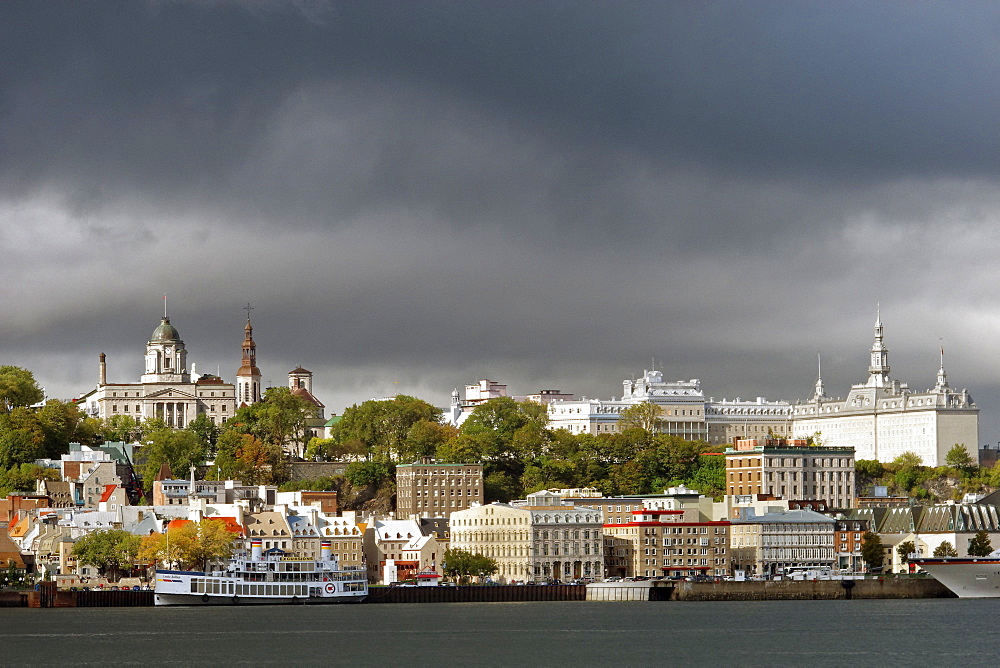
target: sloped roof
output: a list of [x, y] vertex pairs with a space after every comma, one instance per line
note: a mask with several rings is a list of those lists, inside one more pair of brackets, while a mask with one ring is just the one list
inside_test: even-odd
[[106, 502], [110, 500], [115, 491], [120, 486], [112, 484], [104, 485], [105, 488], [100, 499], [100, 502]]

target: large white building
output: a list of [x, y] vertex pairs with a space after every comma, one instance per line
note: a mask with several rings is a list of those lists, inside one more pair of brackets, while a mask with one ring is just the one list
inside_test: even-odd
[[853, 385], [846, 399], [834, 399], [826, 396], [821, 377], [817, 381], [814, 395], [810, 400], [795, 405], [792, 414], [792, 429], [794, 438], [816, 437], [824, 446], [854, 447], [856, 459], [890, 462], [905, 452], [914, 452], [926, 466], [944, 465], [947, 451], [957, 444], [963, 445], [974, 461], [978, 452], [978, 409], [967, 389], [955, 390], [948, 385], [942, 352], [935, 387], [922, 392], [914, 392], [904, 383], [890, 378], [890, 369], [881, 320], [877, 317], [875, 325], [875, 340], [871, 349], [869, 377], [866, 383]]
[[451, 548], [482, 554], [496, 560], [499, 567], [498, 577], [501, 581], [558, 579], [565, 582], [578, 578], [602, 579], [604, 572], [602, 521], [601, 511], [593, 508], [576, 506], [563, 500], [558, 494], [542, 491], [528, 495], [526, 500], [510, 504], [496, 503], [468, 508], [451, 514]]
[[141, 420], [160, 418], [170, 427], [182, 428], [188, 425], [200, 414], [205, 414], [216, 424], [221, 424], [231, 417], [240, 403], [252, 403], [260, 399], [260, 374], [255, 365], [255, 346], [252, 340], [252, 329], [248, 318], [243, 349], [243, 364], [239, 372], [241, 397], [237, 399], [237, 388], [219, 377], [207, 374], [199, 377], [188, 370], [186, 345], [166, 314], [146, 344], [145, 372], [137, 383], [108, 383], [105, 353], [100, 354], [98, 386], [80, 397], [77, 402], [89, 415], [103, 420], [116, 415], [124, 415]]

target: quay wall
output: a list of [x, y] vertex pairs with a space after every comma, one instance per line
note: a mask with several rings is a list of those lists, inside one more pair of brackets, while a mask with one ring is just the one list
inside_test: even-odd
[[426, 603], [449, 602], [512, 602], [535, 601], [584, 601], [587, 596], [587, 585], [544, 585], [538, 586], [516, 585], [492, 586], [418, 587], [370, 587], [365, 603]]
[[957, 596], [933, 578], [908, 579], [904, 578], [883, 578], [885, 579], [804, 581], [755, 581], [737, 582], [727, 581], [715, 583], [677, 582], [671, 600], [679, 601], [726, 601], [797, 600], [870, 599], [953, 598]]

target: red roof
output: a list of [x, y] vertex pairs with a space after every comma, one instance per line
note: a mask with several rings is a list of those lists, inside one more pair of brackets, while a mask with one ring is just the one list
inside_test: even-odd
[[107, 502], [118, 487], [118, 485], [112, 485], [105, 485], [104, 491], [100, 500], [100, 502]]

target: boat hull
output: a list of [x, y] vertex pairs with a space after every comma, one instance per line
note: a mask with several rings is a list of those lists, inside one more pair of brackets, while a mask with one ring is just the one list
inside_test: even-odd
[[919, 566], [960, 598], [1000, 598], [1000, 559], [991, 558], [957, 558], [921, 559], [912, 561]]
[[301, 605], [359, 603], [364, 601], [368, 595], [324, 597], [272, 597], [250, 596], [228, 596], [200, 594], [173, 594], [155, 593], [154, 600], [154, 606], [220, 606], [253, 605]]

